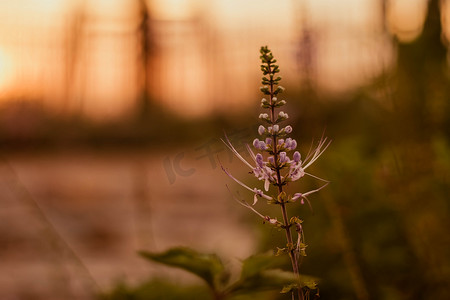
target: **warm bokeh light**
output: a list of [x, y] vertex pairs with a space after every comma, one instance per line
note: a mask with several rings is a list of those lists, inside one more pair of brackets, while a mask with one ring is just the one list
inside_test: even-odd
[[0, 97], [5, 94], [10, 84], [10, 82], [12, 75], [13, 70], [12, 61], [10, 57], [0, 48]]
[[388, 17], [390, 30], [402, 41], [407, 42], [414, 40], [419, 35], [421, 31], [426, 12], [428, 0], [394, 0], [389, 2]]
[[450, 40], [450, 5], [449, 1], [443, 1], [441, 2], [442, 10], [442, 14], [443, 14], [442, 18], [443, 26], [444, 36], [448, 43]]
[[[326, 1], [297, 3], [293, 1], [201, 1], [174, 0], [170, 1], [148, 1], [158, 52], [152, 54], [154, 63], [148, 75], [156, 77], [151, 86], [154, 98], [184, 115], [204, 115], [221, 108], [216, 103], [228, 102], [234, 110], [240, 102], [248, 103], [253, 93], [247, 82], [258, 71], [251, 66], [258, 62], [252, 56], [261, 44], [273, 44], [282, 62], [295, 61], [297, 39], [301, 36], [306, 14], [311, 15], [310, 22], [320, 32], [321, 40], [314, 41], [327, 46], [318, 52], [320, 62], [315, 67], [318, 73], [317, 82], [326, 89], [343, 90], [353, 85], [358, 76], [350, 75], [343, 77], [334, 72], [348, 61], [340, 57], [350, 51], [357, 53], [360, 43], [353, 33], [344, 28], [330, 35], [329, 20], [367, 28], [363, 22], [370, 22], [370, 10], [362, 2], [346, 1], [337, 6]], [[139, 22], [138, 1], [134, 2], [120, 0], [108, 1], [45, 1], [23, 0], [12, 4], [0, 3], [2, 42], [8, 45], [14, 54], [11, 58], [16, 69], [14, 80], [2, 84], [4, 88], [8, 85], [13, 97], [28, 98], [41, 98], [52, 107], [60, 106], [81, 111], [89, 116], [109, 117], [118, 116], [134, 107], [138, 93], [138, 75], [140, 55], [138, 30]], [[370, 56], [353, 56], [355, 66], [363, 64], [370, 75]], [[340, 41], [351, 41], [343, 49], [344, 53], [324, 50], [334, 48], [333, 36]], [[297, 78], [298, 67], [289, 62], [292, 67], [285, 69], [285, 75], [290, 78]], [[10, 32], [21, 32], [20, 38]], [[236, 89], [227, 89], [231, 85], [236, 85]]]
[[193, 10], [195, 3], [192, 2], [200, 2], [198, 1], [174, 0], [154, 0], [150, 2], [153, 9], [153, 14], [159, 18], [166, 20], [184, 20], [193, 17]]
[[[0, 46], [8, 50], [7, 58], [4, 50], [2, 61], [4, 70], [1, 75], [2, 98], [39, 99], [54, 109], [60, 107], [96, 118], [118, 117], [134, 109], [142, 84], [144, 59], [151, 65], [147, 66], [148, 87], [154, 100], [183, 115], [200, 116], [222, 109], [219, 104], [226, 102], [229, 109], [237, 109], [238, 104], [246, 103], [253, 95], [250, 80], [259, 71], [252, 66], [257, 62], [253, 55], [260, 45], [271, 44], [281, 63], [288, 64], [283, 73], [293, 84], [308, 75], [324, 93], [339, 93], [347, 91], [373, 78], [393, 62], [392, 48], [383, 31], [381, 1], [373, 0], [317, 1], [268, 0], [258, 1], [144, 0], [84, 1], [80, 0], [52, 1], [21, 0], [0, 3]], [[388, 29], [402, 41], [411, 40], [420, 33], [425, 13], [426, 0], [387, 0]], [[147, 6], [150, 30], [146, 33], [153, 52], [142, 57], [142, 5]], [[306, 33], [311, 37], [307, 45], [302, 40]], [[229, 89], [229, 85], [236, 85], [236, 89]]]

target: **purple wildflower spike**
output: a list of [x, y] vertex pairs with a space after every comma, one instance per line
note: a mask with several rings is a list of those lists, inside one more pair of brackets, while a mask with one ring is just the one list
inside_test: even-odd
[[[268, 110], [268, 113], [261, 113], [258, 118], [269, 124], [260, 125], [257, 131], [263, 140], [253, 139], [253, 149], [249, 145], [245, 146], [252, 161], [247, 161], [231, 144], [227, 137], [226, 145], [235, 155], [251, 169], [251, 173], [261, 182], [263, 189], [248, 186], [233, 176], [222, 166], [223, 170], [229, 177], [248, 191], [253, 194], [253, 204], [248, 203], [242, 200], [237, 200], [240, 204], [254, 212], [266, 222], [284, 230], [286, 234], [287, 244], [292, 245], [288, 251], [295, 276], [299, 276], [299, 257], [304, 256], [306, 247], [303, 232], [302, 221], [295, 216], [289, 220], [287, 216], [287, 205], [293, 202], [302, 204], [306, 202], [310, 205], [308, 196], [319, 191], [329, 183], [325, 180], [304, 171], [320, 157], [330, 144], [328, 140], [322, 137], [316, 146], [311, 149], [303, 160], [300, 152], [295, 150], [297, 146], [297, 141], [289, 136], [293, 131], [292, 125], [281, 125], [283, 121], [289, 118], [288, 114], [283, 111], [278, 111], [279, 108], [286, 104], [286, 100], [278, 100], [279, 94], [285, 90], [279, 84], [281, 77], [275, 75], [280, 72], [272, 53], [267, 47], [262, 47], [260, 52], [262, 62], [261, 69], [263, 73], [261, 92], [266, 96], [261, 101], [261, 107]], [[305, 192], [297, 192], [293, 194], [287, 194], [285, 188], [306, 175], [325, 182], [321, 187]], [[260, 214], [253, 206], [257, 204], [259, 198], [263, 198], [271, 204], [279, 205], [282, 212], [283, 220], [281, 220]], [[304, 299], [303, 290], [308, 288], [303, 286], [303, 289], [294, 288], [298, 293], [298, 299]], [[297, 241], [293, 240], [291, 230], [296, 230], [298, 234]], [[292, 155], [292, 161], [289, 155], [290, 151], [294, 151]]]

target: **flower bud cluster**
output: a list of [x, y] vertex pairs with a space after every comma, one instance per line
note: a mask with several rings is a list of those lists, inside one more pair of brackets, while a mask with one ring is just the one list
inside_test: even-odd
[[292, 158], [289, 156], [289, 152], [295, 150], [298, 144], [293, 138], [285, 137], [293, 132], [292, 126], [289, 125], [282, 127], [278, 124], [285, 121], [289, 118], [288, 114], [283, 111], [275, 112], [276, 109], [286, 104], [286, 100], [279, 100], [278, 95], [284, 91], [284, 88], [278, 85], [282, 77], [275, 76], [279, 71], [279, 66], [275, 64], [276, 62], [271, 51], [266, 47], [262, 47], [260, 57], [262, 62], [261, 69], [264, 75], [261, 81], [263, 85], [260, 89], [263, 94], [269, 96], [261, 99], [261, 107], [269, 110], [269, 113], [260, 113], [259, 118], [270, 125], [266, 127], [261, 124], [258, 128], [258, 135], [266, 137], [265, 140], [255, 139], [252, 144], [257, 151], [267, 152], [267, 160], [264, 160], [262, 154], [258, 153], [254, 156], [256, 165], [253, 169], [253, 174], [259, 179], [264, 181], [266, 192], [268, 183], [279, 187], [289, 182], [297, 180], [303, 176], [304, 172], [302, 168], [299, 152], [295, 152]]
[[[261, 107], [264, 108], [277, 108], [285, 105], [287, 101], [283, 100], [278, 100], [278, 98], [276, 97], [274, 97], [269, 100], [265, 99], [267, 98], [262, 98], [261, 103]], [[270, 89], [270, 88], [266, 86], [267, 87], [262, 87], [260, 88], [263, 93], [265, 93], [266, 89]], [[284, 90], [284, 88], [280, 86], [276, 88], [278, 89], [276, 90], [281, 89], [283, 90], [278, 92], [280, 93]]]
[[[263, 85], [260, 89], [264, 96], [261, 101], [261, 107], [269, 111], [260, 114], [259, 118], [265, 125], [259, 125], [257, 130], [259, 137], [254, 139], [253, 144], [254, 152], [251, 147], [247, 146], [252, 162], [248, 162], [233, 146], [228, 139], [226, 145], [235, 155], [251, 169], [251, 173], [259, 180], [264, 182], [264, 190], [250, 187], [231, 175], [223, 166], [222, 168], [227, 175], [244, 188], [253, 193], [253, 205], [244, 200], [238, 200], [239, 203], [255, 213], [267, 223], [282, 229], [286, 231], [287, 244], [285, 248], [278, 248], [278, 252], [286, 252], [290, 255], [294, 273], [298, 275], [298, 257], [306, 255], [302, 224], [302, 220], [296, 217], [287, 219], [286, 204], [296, 202], [304, 204], [306, 200], [310, 204], [307, 196], [320, 190], [328, 184], [328, 182], [317, 189], [302, 193], [298, 192], [292, 195], [283, 190], [284, 186], [307, 175], [323, 181], [326, 181], [304, 171], [317, 160], [329, 145], [327, 139], [321, 139], [316, 147], [311, 150], [303, 161], [299, 151], [296, 151], [297, 141], [289, 136], [293, 131], [292, 125], [282, 125], [289, 117], [287, 113], [277, 110], [286, 104], [286, 100], [279, 100], [277, 96], [285, 90], [279, 84], [281, 77], [275, 75], [280, 72], [272, 53], [266, 46], [260, 49], [262, 63], [261, 68], [263, 75], [261, 82]], [[261, 214], [254, 207], [259, 198], [264, 198], [268, 204], [276, 204], [281, 206], [283, 220], [279, 221], [275, 218]], [[292, 227], [296, 231], [298, 236], [296, 242], [292, 238]], [[303, 290], [297, 287], [300, 299], [304, 299]], [[272, 193], [275, 187], [277, 193]], [[274, 187], [271, 192], [270, 186]]]
[[263, 150], [263, 151], [268, 149], [268, 145], [263, 141], [258, 140], [260, 139], [255, 139], [253, 142], [254, 149], [255, 148], [259, 150]]
[[[306, 175], [305, 169], [315, 161], [323, 152], [328, 145], [324, 140], [308, 155], [306, 161], [302, 161], [300, 153], [296, 151], [297, 145], [297, 141], [289, 136], [293, 131], [292, 125], [281, 125], [281, 123], [289, 119], [289, 115], [285, 112], [278, 109], [286, 104], [286, 101], [278, 98], [278, 95], [285, 90], [279, 84], [281, 77], [276, 75], [280, 71], [271, 51], [266, 47], [262, 47], [260, 51], [262, 64], [261, 68], [263, 75], [261, 82], [263, 85], [260, 89], [264, 96], [261, 101], [261, 107], [269, 111], [260, 113], [259, 118], [266, 125], [259, 125], [257, 131], [260, 138], [255, 138], [252, 143], [256, 153], [248, 147], [250, 155], [253, 159], [253, 163], [247, 162], [234, 148], [230, 143], [228, 147], [245, 163], [251, 168], [254, 176], [258, 179], [264, 182], [264, 191], [269, 193], [270, 185], [275, 186], [280, 193], [283, 186], [291, 182], [296, 181]], [[243, 186], [254, 193], [255, 201], [260, 197], [267, 199], [269, 203], [274, 203], [279, 204], [289, 202], [294, 202], [299, 199], [301, 200], [312, 192], [302, 193], [298, 193], [284, 197], [274, 196], [269, 196], [260, 190], [249, 188], [233, 177], [232, 178]]]
[[267, 122], [267, 123], [271, 123], [269, 115], [266, 113], [262, 113], [259, 115], [259, 119], [260, 119]]

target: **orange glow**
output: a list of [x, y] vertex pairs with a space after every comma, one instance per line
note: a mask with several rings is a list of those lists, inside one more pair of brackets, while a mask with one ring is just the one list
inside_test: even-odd
[[63, 8], [68, 1], [54, 0], [35, 0], [23, 1], [18, 0], [20, 1], [14, 1], [17, 3], [17, 7], [21, 9], [25, 6], [25, 1], [27, 6], [33, 7], [33, 11], [36, 13], [60, 13]]
[[151, 0], [154, 15], [162, 19], [177, 20], [186, 19], [192, 16], [193, 11], [191, 1], [181, 0]]
[[11, 59], [0, 47], [0, 96], [2, 96], [6, 93], [13, 75], [13, 68]]
[[450, 6], [449, 1], [444, 1], [442, 2], [441, 3], [441, 7], [443, 14], [442, 20], [443, 24], [443, 26], [444, 36], [448, 43], [450, 40]]
[[[344, 0], [340, 1], [318, 0], [245, 0], [153, 0], [146, 2], [150, 9], [151, 31], [156, 51], [149, 55], [152, 64], [148, 76], [153, 99], [185, 115], [203, 115], [222, 109], [241, 109], [257, 92], [259, 74], [258, 50], [261, 45], [270, 44], [281, 64], [287, 66], [282, 70], [286, 85], [299, 81], [302, 66], [298, 63], [298, 54], [302, 49], [301, 39], [305, 25], [311, 30], [314, 80], [319, 89], [327, 91], [343, 91], [365, 82], [392, 61], [388, 40], [382, 32], [380, 0]], [[142, 66], [140, 24], [142, 15], [137, 0], [20, 0], [16, 1], [0, 1], [0, 95], [2, 99], [11, 98], [40, 99], [50, 106], [77, 109], [90, 116], [117, 116], [132, 108], [141, 92]], [[420, 33], [425, 13], [426, 0], [390, 0], [388, 11], [389, 29], [402, 40], [411, 40]]]
[[421, 32], [426, 13], [427, 0], [392, 0], [389, 1], [388, 18], [389, 23], [388, 23], [390, 31], [398, 37], [400, 41], [406, 42], [414, 40]]

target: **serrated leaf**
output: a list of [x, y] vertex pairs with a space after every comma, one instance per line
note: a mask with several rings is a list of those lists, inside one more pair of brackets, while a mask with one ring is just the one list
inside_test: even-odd
[[143, 257], [152, 261], [167, 265], [167, 266], [178, 267], [194, 274], [206, 281], [207, 284], [215, 290], [219, 285], [223, 285], [227, 283], [229, 277], [227, 272], [226, 272], [223, 264], [217, 255], [213, 254], [204, 254], [188, 248], [182, 247], [176, 247], [178, 248], [173, 248], [161, 253], [153, 253], [145, 251], [140, 251], [139, 254]]

